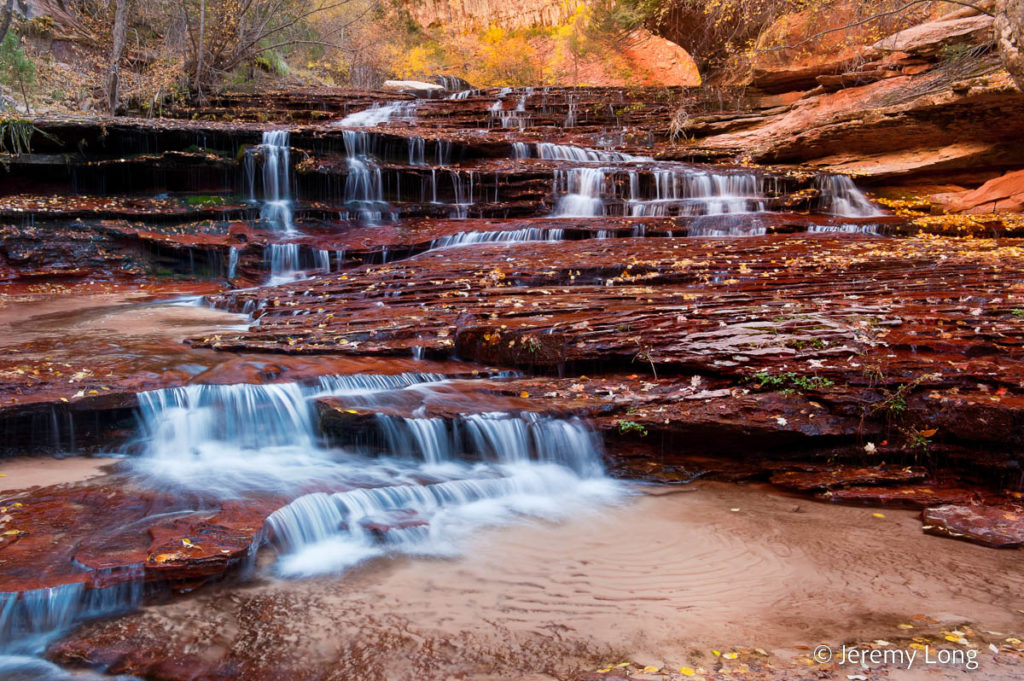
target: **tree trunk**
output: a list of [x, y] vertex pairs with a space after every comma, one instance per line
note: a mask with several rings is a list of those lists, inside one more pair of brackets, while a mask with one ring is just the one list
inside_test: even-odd
[[0, 26], [0, 43], [4, 40], [11, 24], [13, 16], [13, 0], [7, 0], [6, 7], [1, 25]]
[[107, 82], [107, 107], [111, 115], [115, 114], [119, 99], [119, 81], [120, 65], [126, 42], [126, 8], [127, 0], [115, 0], [115, 10], [113, 32], [113, 44]]
[[203, 96], [201, 87], [202, 81], [203, 57], [205, 49], [205, 0], [201, 0], [200, 7], [200, 20], [197, 61], [194, 88], [196, 92], [197, 101], [202, 102]]
[[1005, 67], [1019, 89], [1024, 92], [1024, 0], [996, 0], [995, 35], [1001, 57]]

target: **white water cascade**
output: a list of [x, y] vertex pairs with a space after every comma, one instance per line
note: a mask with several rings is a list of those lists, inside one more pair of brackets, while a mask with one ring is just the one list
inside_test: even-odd
[[462, 232], [438, 238], [432, 241], [430, 248], [435, 249], [446, 248], [484, 243], [508, 243], [534, 241], [561, 241], [564, 237], [564, 230], [559, 228], [548, 229], [536, 228], [524, 228], [516, 230], [476, 231]]
[[[385, 504], [368, 515], [421, 514], [417, 521], [432, 527], [446, 547], [460, 535], [461, 530], [449, 536], [444, 529], [450, 513], [463, 514], [460, 527], [505, 522], [535, 507], [546, 517], [558, 509], [584, 507], [621, 493], [616, 484], [604, 477], [600, 440], [584, 421], [522, 413], [486, 412], [448, 418], [390, 416], [396, 406], [410, 403], [446, 385], [441, 375], [412, 373], [395, 375], [326, 376], [311, 384], [289, 383], [268, 384], [194, 385], [139, 394], [140, 438], [128, 448], [139, 453], [132, 464], [146, 484], [229, 498], [265, 489], [281, 495], [314, 487], [353, 490], [342, 494], [391, 498], [394, 507]], [[281, 570], [288, 575], [345, 568], [348, 561], [387, 551], [369, 536], [357, 536], [335, 524], [325, 556], [291, 540], [274, 543], [282, 553], [300, 552], [304, 557], [285, 555]], [[315, 397], [341, 398], [358, 413], [379, 414], [359, 427], [370, 430], [351, 433], [342, 439], [357, 442], [369, 435], [379, 446], [372, 451], [331, 448], [318, 426]], [[304, 535], [324, 521], [307, 507], [307, 494], [270, 517], [271, 537]], [[441, 484], [436, 489], [465, 490], [450, 498], [453, 506], [423, 506], [422, 500], [433, 493], [423, 488]], [[338, 542], [352, 550], [339, 557], [335, 552]], [[473, 504], [483, 515], [474, 521]]]
[[390, 205], [383, 197], [383, 186], [381, 168], [371, 153], [372, 141], [370, 134], [363, 131], [347, 130], [343, 133], [348, 169], [344, 191], [344, 202], [350, 214], [354, 214], [361, 220], [371, 224], [379, 223], [386, 216], [392, 220], [398, 219]]
[[142, 604], [144, 581], [144, 571], [141, 565], [93, 572], [90, 580], [14, 593], [0, 593], [0, 678], [39, 681], [88, 681], [109, 680], [134, 681], [135, 677], [69, 673], [39, 657], [48, 643], [85, 620], [112, 616], [132, 610]]
[[245, 164], [250, 200], [257, 201], [255, 175], [256, 177], [256, 151], [262, 158], [262, 199], [260, 203], [260, 221], [286, 233], [294, 233], [293, 218], [293, 205], [291, 197], [290, 133], [286, 130], [263, 131], [261, 145], [245, 155]]
[[[556, 518], [616, 499], [623, 491], [603, 474], [601, 441], [584, 420], [525, 413], [485, 412], [447, 418], [391, 416], [396, 406], [419, 400], [446, 385], [437, 374], [326, 376], [314, 384], [194, 385], [139, 394], [140, 439], [130, 448], [141, 453], [132, 464], [145, 483], [229, 498], [265, 489], [276, 494], [300, 493], [312, 487], [325, 491], [301, 495], [268, 518], [269, 540], [280, 554], [277, 570], [286, 576], [338, 571], [370, 557], [396, 552], [437, 555], [455, 552], [460, 539], [477, 527], [518, 521], [525, 515]], [[371, 451], [331, 448], [318, 427], [315, 398], [328, 396], [343, 400], [353, 413], [378, 414], [374, 418], [342, 439], [357, 442], [369, 437], [379, 445]]]
[[373, 127], [394, 120], [400, 120], [411, 121], [415, 119], [417, 104], [412, 102], [401, 101], [385, 104], [374, 103], [371, 107], [348, 115], [336, 122], [336, 125], [352, 127]]
[[552, 217], [598, 217], [608, 215], [622, 215], [630, 217], [644, 217], [726, 215], [761, 212], [765, 210], [767, 202], [764, 176], [748, 172], [716, 172], [684, 166], [669, 169], [643, 170], [635, 168], [612, 168], [596, 166], [585, 166], [554, 171], [553, 194], [558, 197]]
[[870, 218], [883, 216], [884, 212], [876, 207], [855, 184], [850, 177], [843, 175], [822, 175], [815, 178], [815, 183], [821, 193], [818, 209], [823, 213], [844, 217]]

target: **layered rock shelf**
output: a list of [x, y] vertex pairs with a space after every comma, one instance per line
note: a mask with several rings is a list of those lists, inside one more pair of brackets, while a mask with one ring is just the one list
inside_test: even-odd
[[[760, 75], [760, 91], [703, 88], [492, 88], [421, 100], [406, 94], [317, 90], [225, 95], [165, 119], [39, 118], [31, 152], [11, 157], [0, 177], [0, 378], [0, 449], [5, 456], [116, 454], [113, 469], [89, 480], [6, 490], [0, 502], [0, 597], [9, 605], [0, 628], [8, 643], [122, 611], [221, 579], [243, 579], [272, 563], [285, 576], [320, 574], [306, 563], [324, 541], [376, 556], [434, 539], [450, 506], [486, 501], [518, 515], [517, 494], [571, 507], [595, 481], [684, 486], [699, 480], [764, 483], [809, 503], [920, 510], [922, 532], [1010, 550], [1023, 545], [1024, 248], [1019, 217], [980, 212], [994, 194], [1013, 202], [1024, 151], [1014, 130], [1024, 99], [1000, 81], [931, 89], [940, 65], [912, 45], [853, 72], [847, 63], [826, 72]], [[186, 671], [137, 659], [102, 636], [63, 644], [57, 657], [64, 663], [130, 660], [117, 668], [177, 680]], [[972, 216], [949, 213], [933, 193], [898, 194], [938, 184]], [[34, 608], [46, 592], [68, 607], [66, 621], [47, 610], [45, 627]]]

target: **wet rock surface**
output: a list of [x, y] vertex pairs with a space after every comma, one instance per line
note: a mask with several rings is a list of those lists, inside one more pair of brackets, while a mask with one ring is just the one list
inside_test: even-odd
[[[402, 499], [479, 501], [515, 477], [503, 465], [541, 459], [571, 468], [603, 463], [618, 478], [678, 486], [699, 480], [766, 481], [787, 492], [835, 504], [923, 510], [925, 531], [996, 547], [1020, 547], [1024, 242], [1020, 225], [1000, 216], [945, 223], [919, 203], [882, 211], [849, 180], [817, 170], [865, 172], [875, 185], [939, 182], [969, 210], [1017, 198], [1019, 95], [998, 82], [932, 90], [943, 67], [925, 47], [908, 45], [857, 69], [845, 62], [811, 72], [760, 74], [763, 90], [818, 87], [804, 98], [761, 98], [739, 90], [562, 88], [468, 90], [444, 99], [321, 90], [226, 96], [174, 119], [44, 119], [36, 123], [51, 135], [0, 175], [0, 448], [4, 453], [145, 452], [146, 407], [162, 410], [161, 432], [184, 466], [211, 456], [192, 435], [207, 428], [218, 446], [241, 440], [237, 461], [253, 467], [263, 446], [355, 453], [359, 475], [341, 482], [325, 478], [232, 494], [181, 493], [128, 470], [74, 484], [15, 490], [0, 500], [0, 592], [22, 605], [49, 588], [76, 594], [80, 617], [97, 615], [106, 595], [128, 606], [246, 573], [263, 544], [283, 561], [306, 546], [287, 523], [315, 509], [332, 511], [310, 536], [364, 533], [370, 553], [432, 533], [434, 517]], [[181, 639], [157, 641], [146, 617], [93, 626], [52, 653], [57, 660], [156, 678], [301, 678], [301, 653], [277, 664], [260, 623], [288, 617], [301, 601], [255, 600], [234, 614], [254, 643], [196, 655]], [[338, 658], [368, 661], [375, 644], [396, 655], [415, 647], [414, 671], [435, 670], [436, 648], [401, 638], [373, 641]], [[212, 419], [180, 423], [176, 412], [202, 413], [212, 405], [253, 411], [242, 427]], [[387, 458], [396, 454], [458, 469], [454, 479]], [[349, 494], [390, 502], [354, 522]], [[673, 137], [665, 122], [682, 106], [689, 112], [686, 142]], [[461, 656], [481, 642], [469, 635], [445, 661], [445, 669], [462, 675]], [[739, 662], [768, 679], [778, 672], [748, 650]], [[580, 665], [612, 652], [588, 648], [571, 651]], [[226, 647], [212, 628], [230, 619], [214, 619], [196, 631]], [[387, 376], [329, 386], [331, 377]], [[970, 175], [977, 192], [946, 186]], [[537, 655], [566, 652], [530, 639]]]
[[997, 548], [1018, 548], [1024, 545], [1024, 514], [1019, 507], [1015, 508], [977, 505], [967, 506], [959, 505], [944, 505], [933, 508], [929, 508], [922, 512], [923, 529], [928, 533], [965, 540]]

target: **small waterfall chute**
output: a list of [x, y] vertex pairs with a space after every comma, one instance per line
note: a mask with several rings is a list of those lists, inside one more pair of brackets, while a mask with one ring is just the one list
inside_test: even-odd
[[262, 160], [261, 172], [262, 176], [262, 196], [260, 200], [260, 222], [270, 225], [272, 229], [294, 234], [293, 217], [293, 205], [291, 194], [290, 135], [287, 130], [263, 131], [261, 144], [246, 154], [245, 165], [250, 198], [254, 203], [258, 200], [255, 194], [256, 183], [255, 178], [256, 171], [255, 154], [259, 154]]
[[843, 175], [820, 175], [815, 178], [815, 184], [820, 192], [818, 210], [823, 213], [837, 216], [866, 218], [883, 216], [884, 212], [874, 205], [856, 185], [850, 177]]

